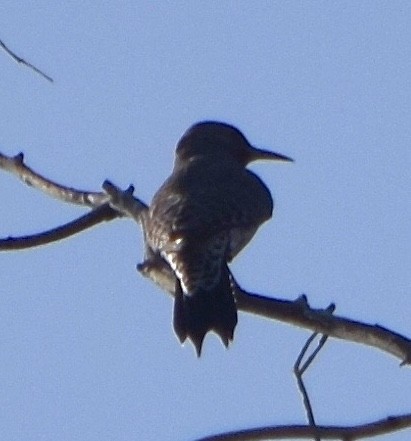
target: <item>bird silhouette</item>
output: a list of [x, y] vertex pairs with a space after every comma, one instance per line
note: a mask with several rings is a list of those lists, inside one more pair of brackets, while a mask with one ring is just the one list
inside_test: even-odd
[[193, 342], [198, 356], [200, 356], [204, 337], [209, 330], [219, 335], [226, 348], [232, 339], [237, 321], [237, 311], [228, 263], [241, 251], [254, 235], [259, 227], [272, 216], [273, 201], [269, 190], [258, 176], [246, 168], [250, 162], [260, 160], [293, 161], [288, 156], [253, 147], [239, 130], [228, 124], [212, 121], [205, 121], [193, 125], [183, 136], [177, 144], [173, 171], [155, 195], [150, 206], [145, 227], [146, 239], [152, 254], [165, 260], [176, 276], [173, 322], [175, 332], [182, 343], [188, 338]]

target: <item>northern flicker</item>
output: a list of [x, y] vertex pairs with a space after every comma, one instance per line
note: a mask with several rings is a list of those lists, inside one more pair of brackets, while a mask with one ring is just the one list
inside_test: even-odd
[[145, 227], [146, 240], [153, 254], [165, 260], [176, 276], [175, 298], [173, 319], [174, 329], [181, 343], [187, 338], [192, 341], [200, 357], [204, 335], [211, 330], [218, 334], [226, 347], [233, 338], [234, 329], [237, 323], [237, 313], [228, 264], [252, 238], [261, 224], [272, 216], [273, 201], [269, 190], [258, 176], [245, 167], [254, 160], [293, 161], [287, 157], [270, 151], [254, 148], [240, 131], [231, 125], [218, 122], [207, 121], [195, 124], [183, 136], [177, 144], [173, 172], [156, 193], [150, 205]]

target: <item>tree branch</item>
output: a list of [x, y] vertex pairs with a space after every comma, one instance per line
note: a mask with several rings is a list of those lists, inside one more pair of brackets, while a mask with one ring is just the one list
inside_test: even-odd
[[145, 215], [149, 207], [141, 200], [133, 196], [134, 188], [131, 184], [127, 190], [123, 191], [106, 179], [103, 184], [103, 188], [110, 198], [109, 202], [111, 207], [125, 216], [133, 219], [140, 224], [145, 221]]
[[375, 347], [400, 359], [402, 365], [411, 364], [411, 340], [393, 331], [378, 325], [372, 325], [330, 314], [322, 309], [311, 309], [307, 302], [305, 296], [301, 297], [295, 301], [290, 301], [265, 297], [240, 290], [237, 295], [237, 302], [240, 310], [272, 319], [278, 320], [333, 337]]
[[304, 373], [314, 359], [317, 354], [324, 344], [325, 342], [320, 341], [320, 343], [317, 348], [307, 361], [303, 366], [301, 366], [303, 359], [307, 352], [309, 348], [317, 336], [319, 334], [315, 332], [308, 338], [301, 351], [294, 365], [294, 374], [297, 380], [298, 388], [303, 399], [303, 403], [306, 411], [308, 422], [312, 427], [316, 427], [316, 423], [309, 396], [307, 391], [302, 377]]
[[18, 56], [8, 48], [2, 40], [0, 40], [0, 46], [13, 60], [19, 64], [22, 64], [26, 66], [50, 82], [53, 83], [53, 79], [42, 71], [30, 63], [26, 61], [22, 58]]
[[8, 237], [0, 240], [0, 251], [19, 250], [44, 245], [67, 238], [102, 222], [125, 216], [133, 219], [140, 224], [148, 208], [146, 204], [133, 196], [134, 187], [130, 186], [127, 190], [123, 191], [108, 181], [103, 182], [104, 192], [96, 192], [84, 191], [64, 186], [48, 179], [28, 167], [24, 162], [24, 157], [22, 153], [12, 157], [0, 153], [0, 168], [16, 176], [25, 183], [57, 199], [71, 203], [95, 208], [91, 212], [68, 223], [38, 234], [18, 237]]
[[9, 237], [5, 239], [0, 239], [0, 251], [8, 251], [25, 249], [39, 246], [62, 240], [94, 226], [104, 221], [109, 221], [122, 216], [118, 212], [111, 208], [110, 204], [105, 204], [66, 224], [38, 234], [19, 237]]
[[352, 426], [320, 426], [314, 427], [306, 425], [273, 426], [242, 430], [219, 434], [198, 439], [195, 441], [250, 441], [280, 439], [302, 438], [306, 439], [318, 437], [324, 440], [333, 440], [352, 441], [391, 433], [411, 427], [411, 414], [404, 414], [406, 415], [395, 416], [362, 425]]
[[26, 184], [35, 188], [58, 200], [69, 203], [86, 206], [94, 208], [108, 202], [110, 198], [105, 192], [92, 192], [84, 191], [61, 185], [44, 177], [24, 164], [24, 153], [20, 153], [13, 157], [8, 156], [0, 153], [0, 168], [13, 174]]

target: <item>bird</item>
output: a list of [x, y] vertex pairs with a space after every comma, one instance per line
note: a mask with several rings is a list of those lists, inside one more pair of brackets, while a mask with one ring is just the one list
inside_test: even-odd
[[[171, 174], [155, 194], [149, 207], [145, 225], [145, 236], [153, 264], [160, 259], [168, 265], [175, 277], [173, 322], [174, 330], [181, 343], [188, 339], [192, 341], [198, 357], [200, 357], [204, 338], [209, 331], [215, 331], [227, 348], [234, 335], [234, 330], [238, 321], [234, 293], [233, 282], [228, 265], [232, 260], [250, 241], [260, 226], [272, 216], [273, 200], [270, 191], [259, 177], [247, 168], [248, 164], [256, 160], [293, 161], [290, 157], [252, 146], [240, 130], [229, 124], [217, 121], [202, 121], [191, 126], [183, 135], [176, 146], [174, 166]], [[142, 264], [150, 265], [149, 261]]]

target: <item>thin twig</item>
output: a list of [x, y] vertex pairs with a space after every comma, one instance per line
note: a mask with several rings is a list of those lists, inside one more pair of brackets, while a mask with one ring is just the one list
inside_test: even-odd
[[[294, 372], [297, 382], [299, 390], [303, 398], [303, 402], [309, 424], [313, 427], [317, 427], [309, 396], [303, 380], [303, 375], [323, 347], [328, 337], [327, 335], [323, 335], [314, 351], [308, 356], [307, 360], [303, 363], [303, 360], [306, 355], [309, 348], [317, 336], [318, 332], [314, 332], [307, 340], [299, 354], [294, 365]], [[325, 310], [331, 314], [335, 309], [335, 305], [333, 303]], [[315, 441], [320, 441], [320, 436], [315, 436]]]
[[16, 62], [19, 64], [22, 64], [26, 66], [53, 84], [54, 80], [52, 78], [36, 67], [22, 58], [20, 57], [10, 50], [2, 40], [0, 40], [0, 46], [6, 53], [8, 55]]
[[[322, 335], [322, 336], [317, 346], [310, 356], [307, 359], [303, 365], [299, 369], [302, 376], [314, 360], [317, 355], [325, 344], [328, 338], [328, 335]], [[308, 349], [308, 347], [311, 343], [316, 337], [318, 333], [315, 332], [307, 341], [297, 360], [296, 365], [299, 364], [300, 365], [304, 356]], [[335, 304], [331, 303], [324, 311], [325, 314], [329, 313], [331, 316], [335, 309]]]
[[[317, 346], [313, 352], [307, 359], [306, 361], [300, 369], [301, 375], [305, 374], [304, 373], [313, 361], [316, 356], [322, 348], [326, 342], [328, 338], [328, 335], [322, 335], [322, 336]], [[317, 337], [317, 333], [314, 333], [313, 336]]]
[[[303, 398], [303, 402], [309, 424], [313, 427], [316, 427], [315, 419], [308, 393], [304, 384], [302, 377], [305, 370], [301, 369], [301, 364], [304, 357], [311, 344], [314, 340], [318, 334], [314, 332], [307, 340], [300, 353], [294, 365], [294, 374], [296, 378], [299, 390]], [[320, 441], [317, 437], [315, 441]]]
[[89, 213], [61, 226], [52, 229], [38, 234], [20, 237], [9, 237], [5, 239], [0, 239], [0, 252], [5, 251], [20, 250], [52, 243], [67, 238], [96, 225], [104, 221], [109, 221], [121, 216], [121, 214], [112, 209], [109, 204], [104, 204]]

